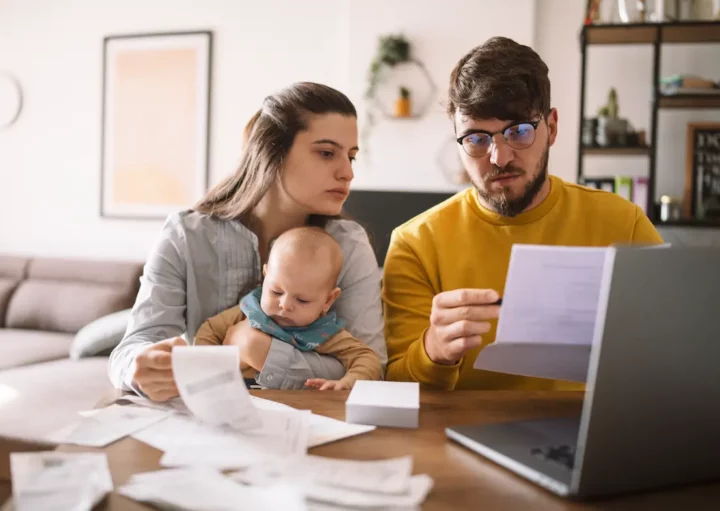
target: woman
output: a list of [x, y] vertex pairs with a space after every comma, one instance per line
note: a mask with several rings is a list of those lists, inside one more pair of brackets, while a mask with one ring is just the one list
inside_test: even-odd
[[[161, 236], [146, 262], [139, 292], [124, 339], [110, 355], [109, 376], [115, 386], [122, 389], [140, 391], [155, 401], [164, 401], [179, 395], [172, 374], [171, 347], [186, 344], [181, 335], [190, 341], [204, 320], [237, 303], [242, 295], [260, 282], [262, 265], [266, 261], [270, 242], [289, 228], [308, 224], [322, 226], [341, 244], [344, 260], [338, 284], [343, 292], [333, 308], [350, 333], [370, 346], [379, 356], [384, 368], [387, 359], [380, 296], [381, 274], [365, 231], [355, 222], [338, 218], [353, 178], [352, 164], [357, 152], [357, 116], [355, 108], [345, 95], [327, 86], [311, 83], [298, 83], [266, 99], [245, 130], [246, 142], [238, 171], [208, 192], [192, 210], [171, 215], [166, 222]], [[338, 379], [345, 373], [337, 359], [312, 352], [300, 352], [287, 343], [267, 337], [267, 349], [258, 355], [262, 369], [256, 379], [260, 385], [275, 388], [302, 388], [308, 378]], [[267, 335], [248, 327], [242, 335]]]

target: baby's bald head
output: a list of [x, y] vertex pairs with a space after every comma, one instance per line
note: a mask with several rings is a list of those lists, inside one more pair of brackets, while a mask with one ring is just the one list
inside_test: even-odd
[[289, 264], [296, 267], [301, 273], [311, 266], [318, 273], [325, 276], [322, 283], [334, 289], [342, 267], [343, 259], [341, 248], [335, 239], [323, 229], [318, 227], [299, 227], [287, 231], [278, 237], [272, 244], [267, 265], [271, 267], [278, 264], [284, 266]]

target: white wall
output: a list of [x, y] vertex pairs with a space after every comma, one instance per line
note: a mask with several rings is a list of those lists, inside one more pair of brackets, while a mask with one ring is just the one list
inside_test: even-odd
[[[321, 81], [345, 91], [361, 110], [367, 70], [380, 34], [402, 30], [411, 39], [415, 56], [424, 61], [437, 84], [439, 101], [452, 66], [466, 51], [493, 35], [505, 35], [526, 43], [534, 41], [534, 0], [509, 3], [499, 0], [392, 0], [203, 0], [0, 0], [0, 67], [17, 75], [24, 89], [25, 108], [17, 124], [0, 134], [0, 252], [54, 256], [144, 259], [163, 222], [103, 219], [99, 217], [100, 144], [103, 36], [118, 34], [208, 29], [214, 32], [210, 166], [212, 184], [234, 169], [239, 157], [241, 130], [265, 95], [296, 80]], [[358, 162], [356, 188], [431, 190], [454, 188], [442, 176], [435, 162], [440, 147], [453, 132], [438, 104], [423, 120], [380, 122], [369, 139], [372, 161]]]

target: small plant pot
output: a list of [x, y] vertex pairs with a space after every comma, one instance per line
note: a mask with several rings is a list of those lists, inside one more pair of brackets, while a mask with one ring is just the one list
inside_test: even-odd
[[394, 107], [394, 115], [397, 117], [409, 117], [412, 115], [411, 100], [408, 98], [401, 97], [396, 99]]

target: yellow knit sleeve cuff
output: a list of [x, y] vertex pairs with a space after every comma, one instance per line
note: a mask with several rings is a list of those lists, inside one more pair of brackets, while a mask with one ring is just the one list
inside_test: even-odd
[[429, 387], [435, 388], [439, 390], [453, 390], [458, 381], [461, 361], [452, 365], [445, 365], [436, 363], [430, 359], [424, 347], [425, 330], [416, 342], [410, 345], [407, 354], [408, 369], [415, 380]]

